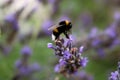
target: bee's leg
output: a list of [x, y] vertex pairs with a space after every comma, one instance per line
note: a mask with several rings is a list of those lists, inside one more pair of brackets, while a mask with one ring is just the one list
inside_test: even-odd
[[69, 39], [69, 34], [68, 36], [67, 32], [64, 32], [64, 35], [67, 36], [65, 37]]
[[56, 35], [55, 40], [59, 40], [60, 39], [59, 35]]
[[57, 34], [55, 37], [55, 40], [53, 41], [57, 42], [61, 39], [60, 38]]

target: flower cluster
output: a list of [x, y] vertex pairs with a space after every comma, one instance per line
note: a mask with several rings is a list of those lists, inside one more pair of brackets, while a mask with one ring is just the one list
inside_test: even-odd
[[29, 64], [29, 57], [30, 57], [32, 53], [31, 49], [27, 46], [26, 46], [22, 48], [24, 49], [21, 50], [21, 57], [22, 55], [21, 59], [17, 60], [15, 64], [16, 68], [16, 73], [13, 78], [12, 80], [21, 80], [26, 79], [30, 80], [33, 79], [34, 80], [32, 75], [34, 75], [32, 74], [40, 70], [40, 67], [38, 63]]
[[111, 72], [111, 77], [110, 75], [109, 80], [120, 80], [120, 62], [118, 62], [118, 70], [114, 72]]
[[94, 80], [94, 77], [90, 74], [83, 70], [79, 71], [81, 72], [76, 72], [76, 73], [72, 75], [72, 78], [71, 76], [69, 80]]
[[59, 39], [61, 40], [57, 40], [55, 43], [55, 45], [51, 44], [53, 43], [48, 43], [48, 48], [50, 48], [54, 50], [55, 51], [55, 55], [59, 57], [59, 62], [55, 67], [55, 72], [65, 74], [71, 74], [75, 72], [77, 72], [77, 70], [81, 67], [85, 67], [88, 61], [89, 60], [85, 57], [82, 57], [81, 55], [83, 51], [84, 48], [82, 47], [84, 46], [80, 47], [80, 49], [77, 48], [72, 46], [72, 40], [66, 40], [66, 41], [63, 39]]
[[19, 32], [19, 26], [20, 28], [19, 24], [19, 20], [20, 16], [24, 9], [24, 7], [18, 10], [13, 13], [11, 13], [5, 16], [1, 24], [0, 25], [0, 29], [3, 36], [7, 36], [5, 38], [5, 43], [0, 43], [1, 44], [0, 47], [0, 51], [6, 55], [10, 53], [11, 52], [13, 43], [17, 37]]
[[[113, 20], [115, 21], [111, 23], [110, 26], [109, 26], [102, 32], [98, 31], [100, 30], [95, 27], [92, 28], [87, 38], [86, 36], [86, 39], [82, 40], [81, 40], [75, 43], [75, 45], [79, 45], [78, 46], [82, 44], [82, 43], [86, 44], [84, 45], [87, 46], [87, 50], [93, 49], [98, 53], [99, 57], [103, 57], [107, 55], [105, 54], [108, 48], [110, 51], [110, 49], [114, 49], [115, 47], [119, 46], [120, 42], [120, 26], [119, 28], [120, 24], [120, 18], [116, 20]], [[119, 14], [120, 16], [120, 13]]]

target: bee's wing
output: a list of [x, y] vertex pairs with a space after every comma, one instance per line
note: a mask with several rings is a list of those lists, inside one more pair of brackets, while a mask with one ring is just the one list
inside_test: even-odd
[[49, 28], [47, 29], [50, 30], [54, 30], [56, 28], [60, 27], [60, 25], [54, 25]]

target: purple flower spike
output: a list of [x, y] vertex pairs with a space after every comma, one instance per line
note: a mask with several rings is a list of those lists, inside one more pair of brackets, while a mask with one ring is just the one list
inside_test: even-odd
[[109, 78], [107, 79], [112, 80], [120, 80], [120, 62], [118, 62], [118, 67], [116, 71], [115, 72], [111, 72], [111, 74]]
[[15, 19], [15, 14], [9, 14], [11, 15], [7, 15], [5, 18], [5, 21], [12, 22], [13, 22], [17, 19]]
[[19, 67], [23, 65], [22, 64], [21, 60], [17, 60], [15, 63], [15, 67], [17, 68], [21, 68]]
[[84, 46], [82, 46], [79, 48], [79, 52], [82, 53], [84, 50]]
[[89, 74], [82, 70], [83, 71], [77, 72], [74, 74], [74, 78], [72, 79], [83, 80], [94, 80], [93, 76]]
[[58, 62], [61, 64], [58, 65], [65, 66], [66, 65], [66, 61], [62, 59]]
[[84, 57], [80, 62], [82, 67], [86, 67], [86, 66], [88, 62], [88, 61], [87, 57]]
[[26, 76], [27, 76], [31, 73], [31, 69], [28, 67], [23, 66], [23, 68], [22, 66], [19, 70], [21, 74], [21, 75]]
[[116, 72], [112, 72], [110, 77], [109, 80], [119, 80], [118, 77], [118, 71], [114, 71]]
[[120, 75], [120, 62], [118, 62], [118, 72]]
[[70, 49], [72, 48], [72, 40], [68, 40], [66, 46], [67, 47]]
[[5, 17], [5, 22], [12, 24], [12, 28], [15, 30], [19, 30], [17, 29], [19, 28], [18, 21], [15, 14], [10, 14]]
[[115, 38], [117, 35], [115, 29], [115, 27], [112, 27], [112, 25], [106, 29], [105, 32], [106, 34], [112, 38]]
[[[80, 49], [80, 51], [79, 50], [77, 47], [73, 47], [72, 42], [72, 40], [68, 39], [64, 40], [62, 37], [62, 39], [56, 40], [55, 43], [54, 49], [56, 57], [57, 55], [59, 59], [59, 63], [55, 66], [55, 72], [68, 75], [73, 74], [78, 71], [79, 68], [81, 67], [85, 67], [87, 64], [88, 60], [85, 56], [85, 58], [80, 55], [82, 54], [78, 52], [84, 52], [83, 51], [83, 47], [84, 49], [83, 45]], [[48, 48], [52, 48], [53, 46], [53, 44], [52, 43], [48, 43]]]
[[93, 38], [97, 35], [98, 29], [97, 27], [93, 27], [90, 32], [88, 36], [89, 38]]
[[75, 41], [77, 39], [75, 35], [69, 35], [71, 41]]
[[48, 43], [47, 47], [48, 45], [48, 48], [52, 48], [53, 50], [54, 47], [52, 43]]
[[120, 19], [120, 12], [119, 11], [115, 11], [114, 15], [113, 16], [115, 21], [116, 19], [116, 21]]
[[112, 49], [118, 45], [120, 45], [120, 40], [119, 39], [115, 39], [112, 43], [113, 44], [109, 47]]
[[31, 70], [34, 72], [41, 70], [40, 69], [40, 65], [38, 63], [34, 63], [33, 65], [32, 63]]
[[21, 54], [24, 55], [31, 55], [32, 53], [31, 49], [27, 46], [24, 46], [21, 51]]
[[97, 48], [96, 51], [101, 58], [105, 56], [105, 52], [103, 48]]
[[54, 69], [55, 72], [59, 73], [60, 71], [60, 66], [58, 65], [56, 65]]
[[20, 56], [22, 57], [15, 62], [16, 71], [15, 75], [14, 75], [12, 80], [24, 80], [28, 79], [28, 80], [32, 78], [34, 78], [33, 75], [34, 73], [39, 71], [40, 69], [40, 67], [38, 63], [36, 63], [30, 64], [29, 59], [28, 59], [30, 56], [32, 52], [30, 48], [28, 46], [24, 46], [21, 51], [22, 56]]
[[66, 59], [70, 59], [70, 58], [72, 55], [67, 51], [65, 51], [64, 58]]
[[[93, 18], [90, 12], [83, 12], [80, 16], [82, 24], [84, 25], [82, 26], [89, 26], [92, 25], [93, 21]], [[90, 27], [86, 27], [88, 28]]]

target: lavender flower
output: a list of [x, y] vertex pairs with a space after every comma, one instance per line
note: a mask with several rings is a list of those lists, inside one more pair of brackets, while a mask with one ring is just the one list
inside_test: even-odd
[[84, 46], [81, 46], [79, 50], [79, 51], [81, 54], [84, 50]]
[[113, 17], [115, 21], [116, 21], [120, 20], [120, 12], [119, 11], [115, 11]]
[[74, 43], [76, 41], [77, 37], [74, 35], [69, 35], [71, 41], [72, 40]]
[[34, 73], [39, 71], [40, 69], [40, 67], [38, 63], [36, 63], [30, 64], [29, 62], [29, 58], [32, 53], [32, 51], [28, 46], [24, 46], [21, 50], [21, 54], [22, 54], [21, 58], [16, 61], [15, 65], [16, 69], [16, 73], [13, 78], [12, 80], [23, 80], [27, 78], [28, 80], [32, 80], [30, 79], [34, 77], [32, 76], [33, 74]]
[[93, 27], [93, 29], [92, 27], [88, 36], [88, 38], [93, 38], [97, 35], [98, 31], [98, 28], [97, 27]]
[[40, 65], [37, 63], [33, 63], [31, 66], [31, 72], [36, 72], [40, 71]]
[[83, 71], [77, 72], [71, 76], [73, 77], [70, 78], [70, 80], [94, 80], [93, 76], [89, 74], [82, 70]]
[[16, 17], [16, 16], [15, 12], [14, 14], [10, 14], [5, 17], [5, 23], [6, 21], [8, 25], [8, 23], [11, 24], [13, 29], [18, 30], [18, 21]]
[[107, 27], [104, 31], [104, 33], [100, 33], [100, 31], [98, 34], [98, 30], [95, 28], [93, 28], [87, 38], [83, 40], [77, 41], [76, 41], [75, 45], [78, 46], [79, 46], [84, 43], [87, 48], [86, 50], [94, 49], [98, 54], [99, 56], [103, 58], [104, 57], [107, 55], [105, 54], [108, 49], [111, 50], [112, 48], [112, 50], [116, 48], [114, 47], [118, 47], [120, 43], [120, 26], [119, 28], [120, 24], [120, 18], [119, 20], [120, 16], [120, 12], [116, 12], [115, 15], [113, 15], [115, 19], [114, 20], [112, 24], [109, 24], [111, 25]]
[[[15, 12], [14, 13], [9, 14], [7, 16], [5, 16], [5, 19], [4, 19], [5, 25], [6, 25], [5, 27], [7, 26], [7, 27], [10, 27], [10, 29], [12, 29], [13, 31], [18, 31], [19, 28], [18, 20], [19, 20], [21, 13], [23, 12], [24, 9], [25, 9], [25, 6], [22, 7], [22, 8]], [[8, 25], [8, 26], [7, 25]]]
[[60, 72], [60, 66], [58, 65], [56, 65], [54, 69], [55, 72], [58, 73]]
[[15, 38], [17, 34], [19, 29], [19, 25], [18, 22], [19, 18], [25, 7], [22, 7], [22, 8], [15, 12], [7, 15], [6, 17], [5, 15], [4, 23], [2, 27], [2, 31], [6, 33], [4, 34], [7, 34], [6, 41], [7, 44], [10, 45], [11, 45]]
[[21, 54], [24, 55], [28, 55], [28, 56], [32, 54], [32, 50], [27, 46], [24, 46], [21, 51]]
[[119, 80], [118, 77], [118, 71], [114, 71], [116, 72], [112, 72], [110, 78], [108, 79], [113, 80]]
[[109, 80], [120, 80], [120, 62], [118, 62], [118, 70], [114, 72], [111, 72], [111, 77], [110, 75]]
[[53, 44], [52, 43], [48, 43], [48, 48], [52, 48], [53, 46]]
[[80, 63], [82, 67], [86, 67], [86, 66], [88, 62], [88, 61], [87, 57], [83, 57], [85, 58], [82, 58]]
[[111, 38], [116, 38], [117, 35], [115, 26], [116, 26], [115, 22], [114, 24], [112, 24], [105, 30], [105, 34], [109, 36]]
[[14, 13], [15, 14], [10, 14], [6, 16], [4, 20], [4, 24], [2, 30], [3, 28], [3, 33], [4, 31], [6, 35], [7, 33], [7, 37], [6, 40], [7, 44], [11, 44], [15, 38], [16, 34], [17, 36], [19, 25], [18, 24], [18, 20], [16, 14]]
[[[60, 73], [68, 75], [75, 73], [80, 67], [85, 67], [87, 65], [88, 59], [86, 57], [82, 57], [81, 54], [83, 51], [83, 47], [84, 49], [83, 45], [81, 48], [80, 46], [80, 51], [78, 48], [74, 47], [72, 47], [72, 40], [68, 40], [60, 39], [56, 41], [55, 40], [55, 45], [51, 44], [53, 43], [48, 43], [48, 48], [52, 48], [55, 52], [55, 55], [58, 56], [59, 60], [59, 62], [55, 67], [54, 71], [58, 73]], [[54, 45], [54, 49], [53, 47]]]
[[84, 30], [88, 29], [89, 30], [93, 24], [93, 20], [92, 16], [90, 12], [86, 11], [87, 12], [83, 12], [80, 16], [80, 19], [82, 23], [83, 27], [83, 29], [86, 29]]
[[2, 51], [4, 55], [8, 55], [12, 49], [11, 50], [11, 46], [7, 45], [3, 45], [2, 47]]
[[21, 60], [17, 60], [15, 63], [15, 67], [18, 68], [22, 65], [22, 61]]
[[102, 42], [99, 38], [100, 37], [96, 37], [96, 39], [95, 37], [93, 41], [92, 39], [91, 45], [92, 47], [96, 47], [100, 46]]
[[30, 66], [23, 66], [19, 68], [19, 72], [21, 76], [29, 76], [31, 71], [29, 67]]

